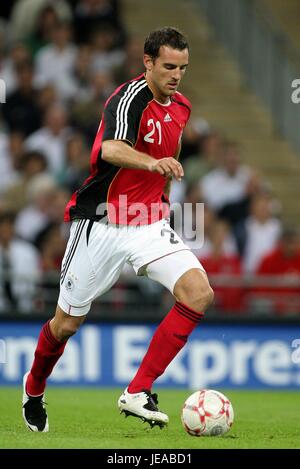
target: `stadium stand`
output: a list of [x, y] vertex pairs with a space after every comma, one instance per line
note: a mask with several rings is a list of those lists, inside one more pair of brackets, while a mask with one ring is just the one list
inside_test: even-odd
[[[177, 17], [181, 18], [181, 28], [187, 32], [192, 46], [192, 60], [183, 88], [193, 103], [193, 117], [184, 134], [182, 156], [187, 178], [182, 185], [174, 184], [171, 195], [171, 202], [205, 203], [205, 242], [203, 248], [196, 252], [215, 285], [216, 299], [213, 315], [262, 314], [262, 305], [267, 304], [268, 314], [297, 315], [300, 311], [299, 304], [290, 300], [288, 307], [260, 300], [274, 293], [272, 285], [264, 288], [262, 274], [273, 275], [271, 259], [279, 255], [281, 232], [285, 233], [285, 218], [297, 222], [299, 193], [300, 160], [286, 141], [273, 133], [272, 119], [257, 97], [246, 88], [236, 65], [224, 48], [215, 41], [211, 28], [194, 1], [166, 1], [152, 0], [153, 8], [160, 7], [159, 25], [152, 17], [143, 15], [143, 1], [130, 0], [120, 1], [59, 0], [50, 4], [45, 0], [20, 0], [0, 6], [0, 76], [7, 84], [7, 102], [1, 105], [0, 116], [0, 312], [50, 314], [56, 303], [60, 265], [68, 237], [68, 227], [62, 221], [63, 210], [69, 196], [87, 176], [89, 153], [105, 101], [117, 85], [143, 71], [142, 52], [144, 32], [166, 24], [176, 25]], [[148, 280], [135, 278], [134, 273], [127, 268], [114, 289], [93, 305], [91, 314], [103, 318], [109, 309], [110, 318], [121, 318], [125, 309], [133, 319], [139, 316], [141, 301], [145, 305], [145, 318], [155, 318], [160, 305], [171, 302], [170, 295]], [[294, 252], [286, 255], [294, 260], [280, 272], [290, 277], [291, 269], [296, 279], [300, 273], [298, 268], [299, 234], [296, 230], [293, 234]], [[20, 255], [28, 269], [24, 272], [11, 264]], [[285, 297], [299, 293], [299, 287], [294, 284], [289, 288], [283, 286]], [[30, 285], [15, 287], [15, 275], [25, 276]], [[29, 2], [32, 14], [24, 15]], [[20, 302], [21, 290], [28, 293]]]

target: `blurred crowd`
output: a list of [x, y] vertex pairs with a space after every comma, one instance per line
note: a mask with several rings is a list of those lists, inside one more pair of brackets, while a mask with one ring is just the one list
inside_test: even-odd
[[[105, 101], [119, 84], [142, 73], [143, 38], [129, 36], [122, 19], [122, 2], [117, 0], [19, 0], [0, 3], [0, 77], [6, 83], [6, 103], [0, 107], [0, 312], [17, 310], [22, 312], [43, 311], [51, 301], [55, 304], [61, 263], [68, 237], [69, 227], [62, 221], [65, 206], [71, 195], [89, 174], [89, 154], [99, 123]], [[221, 313], [232, 312], [242, 314], [253, 310], [281, 314], [299, 314], [300, 266], [299, 233], [293, 226], [286, 226], [281, 220], [280, 201], [274, 199], [269, 183], [257, 170], [243, 164], [243, 150], [237, 142], [229, 140], [202, 118], [194, 116], [186, 128], [183, 137], [181, 159], [185, 172], [183, 183], [173, 182], [170, 202], [204, 203], [204, 246], [194, 251], [207, 271], [216, 293], [215, 309]], [[162, 291], [151, 285], [137, 287], [144, 298], [163, 295]], [[126, 290], [126, 280], [133, 276], [127, 269], [115, 289], [120, 292]], [[114, 303], [121, 304], [125, 295], [114, 295]], [[191, 241], [185, 231], [187, 245]]]
[[[215, 292], [215, 301], [214, 308], [220, 313], [256, 314], [284, 316], [300, 314], [300, 235], [296, 226], [283, 221], [280, 201], [274, 196], [270, 182], [255, 168], [251, 167], [243, 162], [243, 150], [238, 143], [227, 139], [201, 119], [194, 119], [189, 123], [185, 133], [182, 159], [185, 172], [184, 184], [173, 183], [170, 201], [190, 204], [194, 207], [190, 232], [184, 229], [185, 240], [204, 266]], [[193, 250], [195, 229], [204, 231], [203, 246]], [[199, 201], [203, 203], [203, 222], [197, 222], [196, 205]]]

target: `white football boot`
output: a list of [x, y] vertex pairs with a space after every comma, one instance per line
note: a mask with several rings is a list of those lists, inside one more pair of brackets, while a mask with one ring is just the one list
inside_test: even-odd
[[158, 402], [157, 398], [157, 394], [151, 394], [149, 390], [144, 390], [138, 393], [129, 393], [127, 387], [120, 397], [118, 401], [118, 406], [121, 414], [124, 413], [126, 417], [130, 415], [136, 417], [137, 417], [150, 424], [151, 428], [157, 424], [161, 429], [168, 424], [169, 420], [168, 416], [164, 413], [160, 412], [157, 406]]
[[27, 427], [32, 431], [37, 432], [48, 432], [49, 428], [48, 419], [47, 414], [45, 408], [45, 403], [43, 400], [44, 395], [36, 397], [27, 396], [29, 395], [26, 392], [26, 383], [29, 372], [27, 372], [23, 378], [23, 392], [22, 407], [23, 417]]

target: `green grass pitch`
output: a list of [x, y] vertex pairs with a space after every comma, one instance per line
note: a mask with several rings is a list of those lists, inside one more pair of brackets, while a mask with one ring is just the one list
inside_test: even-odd
[[26, 429], [21, 413], [21, 390], [16, 388], [0, 388], [1, 415], [0, 420], [0, 448], [93, 448], [138, 449], [143, 448], [202, 449], [277, 448], [300, 448], [300, 393], [281, 391], [252, 391], [220, 390], [230, 398], [234, 408], [235, 420], [230, 432], [221, 437], [193, 437], [184, 432], [180, 419], [180, 411], [184, 401], [192, 392], [179, 390], [158, 390], [160, 408], [168, 414], [170, 419], [169, 426], [161, 431], [158, 427], [150, 429], [149, 425], [131, 417], [126, 418], [119, 414], [116, 403], [122, 389], [89, 389], [67, 388], [61, 389], [49, 387], [46, 397], [50, 428], [49, 433], [33, 433]]

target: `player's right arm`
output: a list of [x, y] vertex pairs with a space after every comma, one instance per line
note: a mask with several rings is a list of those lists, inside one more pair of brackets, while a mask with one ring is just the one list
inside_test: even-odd
[[102, 144], [102, 153], [101, 155], [102, 159], [116, 166], [133, 169], [140, 169], [158, 173], [166, 177], [171, 177], [173, 176], [180, 181], [184, 174], [182, 166], [175, 158], [171, 157], [162, 158], [158, 160], [144, 153], [138, 151], [131, 147], [126, 141], [116, 140], [105, 140]]

